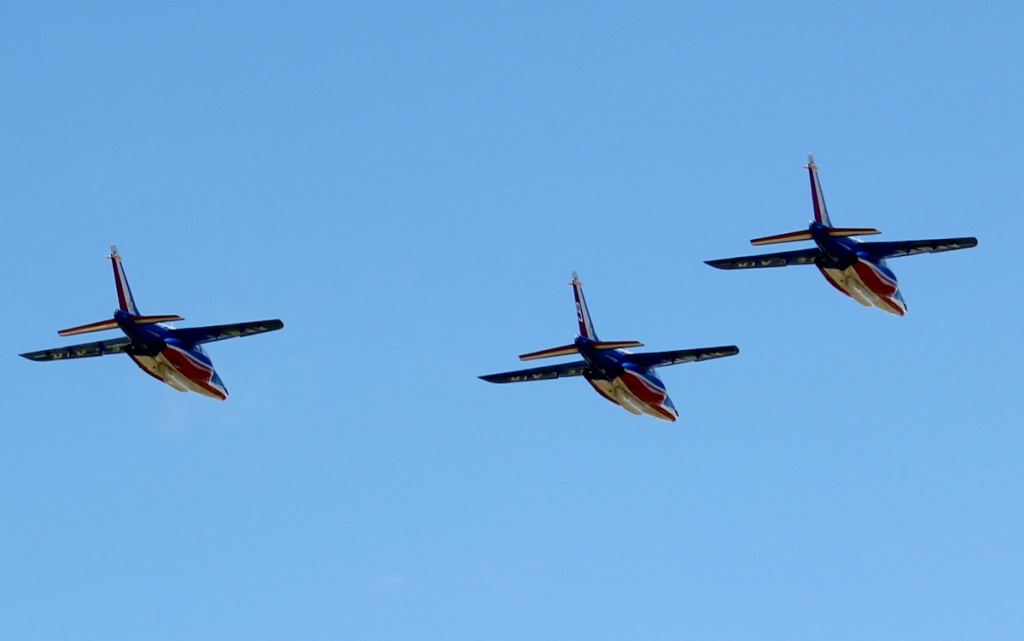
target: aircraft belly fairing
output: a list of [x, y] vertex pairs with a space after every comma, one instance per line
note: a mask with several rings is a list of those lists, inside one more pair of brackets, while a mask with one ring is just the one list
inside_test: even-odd
[[[897, 286], [893, 287], [888, 280], [884, 281], [876, 273], [877, 267], [865, 261], [861, 261], [843, 270], [819, 267], [826, 280], [840, 291], [849, 296], [864, 306], [877, 308], [889, 313], [902, 317], [906, 312], [906, 306]], [[866, 272], [869, 276], [866, 283], [863, 276]], [[869, 283], [873, 284], [880, 283], [875, 290]]]

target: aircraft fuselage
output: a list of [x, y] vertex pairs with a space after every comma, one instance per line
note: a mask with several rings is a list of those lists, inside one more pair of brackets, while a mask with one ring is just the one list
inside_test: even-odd
[[211, 360], [200, 345], [188, 345], [172, 335], [168, 326], [162, 323], [140, 325], [133, 323], [131, 314], [117, 309], [115, 316], [118, 325], [132, 341], [132, 346], [126, 351], [134, 362], [144, 371], [159, 380], [182, 392], [192, 391], [208, 397], [222, 400], [226, 399], [228, 392], [215, 370]]
[[873, 306], [897, 316], [903, 316], [907, 310], [895, 275], [888, 267], [885, 261], [864, 250], [860, 242], [852, 237], [838, 237], [828, 235], [826, 226], [818, 222], [812, 222], [809, 227], [812, 238], [824, 255], [814, 262], [827, 281], [840, 291], [866, 306]]
[[619, 349], [597, 349], [592, 346], [590, 339], [581, 336], [576, 338], [575, 343], [580, 353], [591, 367], [583, 374], [586, 379], [601, 396], [634, 414], [647, 414], [659, 419], [674, 422], [679, 416], [667, 392], [665, 385], [652, 369], [641, 367], [630, 361], [630, 352]]

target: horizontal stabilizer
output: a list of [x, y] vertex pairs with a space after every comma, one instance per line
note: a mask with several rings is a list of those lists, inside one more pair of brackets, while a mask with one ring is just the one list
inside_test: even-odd
[[490, 383], [500, 383], [523, 382], [577, 376], [581, 375], [590, 367], [586, 361], [577, 361], [569, 363], [533, 368], [482, 376], [478, 377]]
[[619, 349], [635, 347], [643, 347], [644, 343], [637, 341], [594, 341], [591, 345], [595, 348], [600, 350], [613, 349]]
[[132, 321], [136, 324], [147, 324], [168, 322], [181, 321], [186, 320], [182, 317], [177, 315], [140, 315], [132, 318]]
[[739, 351], [738, 347], [734, 345], [725, 346], [655, 352], [632, 355], [631, 360], [641, 367], [650, 368], [663, 367], [683, 363], [700, 361], [736, 355]]
[[827, 234], [834, 237], [844, 237], [866, 235], [874, 235], [882, 233], [878, 230], [873, 228], [842, 228], [835, 227], [826, 229]]
[[519, 358], [524, 361], [545, 358], [568, 355], [577, 353], [577, 348], [575, 344], [570, 344], [520, 355]]
[[753, 239], [750, 241], [752, 245], [762, 245], [798, 241], [811, 240], [812, 236], [808, 229], [763, 237]]
[[[115, 318], [57, 331], [60, 336], [68, 336], [77, 334], [116, 329], [118, 326]], [[146, 324], [167, 322], [184, 320], [183, 317], [176, 315], [159, 315], [141, 316], [132, 316], [132, 321], [136, 324]]]
[[20, 354], [24, 358], [36, 361], [48, 361], [100, 356], [110, 354], [123, 353], [132, 343], [131, 339], [124, 337], [104, 341], [56, 348]]
[[[578, 351], [575, 343], [530, 353], [519, 355], [521, 360], [530, 360], [574, 354]], [[620, 349], [634, 347], [641, 347], [645, 344], [639, 341], [632, 340], [628, 341], [594, 341], [589, 344], [597, 350]]]
[[106, 320], [87, 324], [57, 331], [60, 336], [67, 336], [85, 333], [101, 331], [118, 328], [117, 322], [113, 319]]
[[[797, 241], [812, 240], [812, 236], [810, 230], [803, 230], [758, 238], [753, 239], [750, 241], [752, 245], [763, 245]], [[879, 230], [872, 228], [849, 228], [829, 227], [824, 230], [829, 236], [838, 237], [843, 237], [881, 234]]]
[[178, 329], [172, 330], [175, 337], [191, 344], [201, 344], [238, 337], [242, 337], [260, 333], [278, 330], [283, 327], [283, 322], [278, 319], [267, 320], [217, 325], [202, 327]]
[[708, 265], [720, 269], [737, 269], [779, 267], [793, 265], [814, 264], [815, 260], [822, 255], [821, 250], [816, 247], [808, 249], [775, 253], [705, 261]]

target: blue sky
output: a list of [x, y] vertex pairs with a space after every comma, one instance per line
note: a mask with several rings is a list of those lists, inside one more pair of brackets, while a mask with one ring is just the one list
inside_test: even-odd
[[[15, 639], [864, 639], [1004, 639], [1024, 636], [1021, 269], [1023, 12], [1018, 3], [771, 3], [520, 3], [514, 6], [451, 2], [344, 5], [313, 3], [231, 5], [9, 3], [0, 8], [0, 221], [6, 289], [0, 469], [0, 637]], [[208, 349], [232, 396], [223, 404], [160, 385], [119, 357], [37, 365], [15, 354], [66, 343], [55, 330], [104, 318], [116, 304], [105, 250], [117, 242], [141, 310], [202, 324], [281, 317], [285, 330]], [[701, 261], [749, 252], [752, 237], [798, 229], [812, 216], [804, 162], [813, 151], [834, 223], [881, 228], [886, 239], [976, 235], [976, 250], [892, 261], [910, 311], [903, 319], [865, 308], [836, 293], [812, 268], [719, 273]], [[601, 338], [643, 340], [651, 350], [737, 343], [740, 356], [661, 371], [682, 417], [675, 425], [633, 416], [601, 399], [580, 379], [493, 387], [475, 376], [518, 367], [517, 354], [568, 342], [575, 332], [569, 275], [579, 270]]]

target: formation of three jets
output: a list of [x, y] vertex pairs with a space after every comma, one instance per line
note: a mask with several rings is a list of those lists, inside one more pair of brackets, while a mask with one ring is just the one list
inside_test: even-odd
[[[21, 356], [38, 362], [125, 353], [145, 372], [180, 391], [193, 391], [212, 398], [225, 399], [228, 393], [202, 346], [210, 342], [282, 329], [283, 323], [279, 319], [180, 329], [165, 324], [184, 319], [175, 315], [150, 316], [139, 314], [115, 246], [111, 246], [110, 258], [113, 267], [119, 305], [112, 318], [59, 331], [62, 336], [120, 328], [126, 336], [114, 339], [26, 353]], [[974, 237], [887, 242], [864, 242], [853, 237], [881, 233], [871, 228], [840, 228], [831, 225], [812, 156], [808, 163], [814, 215], [808, 229], [755, 239], [750, 242], [755, 245], [811, 240], [817, 245], [813, 248], [708, 261], [709, 265], [723, 270], [814, 264], [833, 286], [862, 304], [901, 316], [907, 311], [895, 276], [886, 263], [887, 258], [976, 247], [977, 241]], [[673, 422], [679, 416], [655, 370], [660, 367], [735, 355], [739, 350], [735, 345], [633, 354], [626, 348], [643, 346], [639, 341], [602, 341], [596, 336], [578, 276], [574, 271], [572, 281], [580, 335], [570, 344], [522, 355], [523, 360], [578, 354], [584, 360], [483, 376], [483, 380], [496, 383], [524, 382], [582, 375], [600, 395], [634, 414], [645, 414]]]

